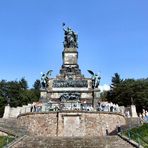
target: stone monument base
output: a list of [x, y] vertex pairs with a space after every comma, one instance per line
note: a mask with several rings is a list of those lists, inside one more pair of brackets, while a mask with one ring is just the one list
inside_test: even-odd
[[59, 112], [38, 113], [29, 113], [23, 114], [18, 117], [18, 121], [21, 126], [26, 127], [29, 133], [34, 136], [59, 137], [87, 137], [102, 136], [106, 135], [106, 130], [108, 130], [108, 133], [116, 132], [116, 129], [118, 125], [122, 126], [126, 124], [126, 120], [125, 120], [124, 116], [118, 113], [100, 112], [95, 112], [75, 111], [61, 111]]

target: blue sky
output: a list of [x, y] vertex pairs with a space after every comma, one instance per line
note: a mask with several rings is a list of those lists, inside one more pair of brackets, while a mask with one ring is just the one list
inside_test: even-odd
[[148, 0], [66, 0], [0, 0], [0, 75], [0, 79], [13, 80], [18, 80], [25, 77], [31, 87], [36, 79], [40, 79], [41, 75], [40, 72], [45, 72], [52, 68], [53, 71], [52, 78], [59, 74], [59, 70], [62, 64], [62, 57], [64, 33], [62, 29], [62, 22], [66, 22], [66, 26], [69, 26], [78, 33], [79, 50], [79, 58], [78, 62], [82, 72], [87, 77], [91, 77], [86, 70], [90, 69], [96, 72], [101, 72], [101, 85], [107, 84], [111, 84], [111, 78], [117, 71], [123, 79], [128, 78], [144, 78], [148, 77]]

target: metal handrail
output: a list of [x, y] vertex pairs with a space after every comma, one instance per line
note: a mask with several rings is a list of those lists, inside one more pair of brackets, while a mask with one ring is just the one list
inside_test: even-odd
[[130, 133], [136, 136], [139, 142], [139, 137], [144, 143], [148, 144], [148, 141], [144, 140], [140, 134], [139, 133], [135, 133], [129, 130], [130, 131], [128, 131], [130, 135]]
[[[124, 135], [126, 131], [129, 139], [130, 141], [131, 139], [136, 141], [140, 147], [142, 140], [145, 145], [146, 143], [147, 148], [148, 148], [148, 141], [144, 140], [140, 134], [136, 132], [137, 133], [135, 133], [128, 129], [129, 130], [123, 131], [120, 133], [123, 134], [124, 132]], [[133, 138], [132, 137], [133, 134], [135, 137], [135, 139]]]

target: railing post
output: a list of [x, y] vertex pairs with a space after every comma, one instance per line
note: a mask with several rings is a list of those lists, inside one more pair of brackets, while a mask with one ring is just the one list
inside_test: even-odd
[[128, 131], [128, 135], [129, 141], [131, 139], [131, 135], [130, 131]]
[[140, 139], [138, 134], [137, 132], [137, 137], [138, 147], [140, 147]]
[[6, 144], [7, 146], [9, 142], [9, 139], [7, 135]]

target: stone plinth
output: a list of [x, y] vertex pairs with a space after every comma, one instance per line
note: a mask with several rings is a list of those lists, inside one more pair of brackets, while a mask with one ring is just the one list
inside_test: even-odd
[[131, 105], [131, 117], [138, 117], [136, 110], [136, 106], [135, 105]]

